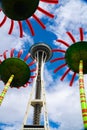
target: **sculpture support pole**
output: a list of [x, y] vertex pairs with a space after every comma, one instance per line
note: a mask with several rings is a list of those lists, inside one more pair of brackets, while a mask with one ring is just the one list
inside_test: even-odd
[[11, 75], [11, 76], [5, 86], [1, 94], [0, 95], [0, 105], [1, 105], [4, 98], [7, 92], [12, 81], [13, 81], [14, 75]]
[[86, 98], [84, 86], [84, 82], [83, 71], [83, 62], [84, 61], [80, 60], [79, 69], [79, 84], [80, 98], [81, 106], [82, 112], [83, 122], [84, 126], [84, 130], [87, 130], [87, 107]]

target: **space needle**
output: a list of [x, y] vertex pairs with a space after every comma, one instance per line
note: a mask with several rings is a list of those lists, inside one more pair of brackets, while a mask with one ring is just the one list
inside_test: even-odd
[[[30, 49], [30, 52], [33, 59], [36, 59], [37, 63], [37, 75], [34, 83], [36, 83], [33, 86], [31, 91], [30, 96], [27, 107], [25, 114], [24, 119], [21, 130], [49, 130], [48, 114], [46, 104], [46, 96], [44, 84], [43, 75], [44, 66], [45, 62], [49, 61], [50, 57], [51, 59], [52, 54], [51, 47], [44, 43], [36, 43], [38, 44], [34, 44]], [[29, 117], [29, 113], [32, 106], [33, 108], [33, 115], [32, 124], [27, 124], [27, 121]], [[43, 115], [44, 121], [43, 125], [42, 126], [41, 119], [41, 115]], [[34, 100], [33, 98], [34, 95]], [[43, 113], [42, 111], [43, 109]]]

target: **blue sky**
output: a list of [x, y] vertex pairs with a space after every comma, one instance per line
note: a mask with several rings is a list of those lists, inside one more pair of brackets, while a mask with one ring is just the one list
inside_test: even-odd
[[[17, 22], [15, 22], [15, 26], [12, 35], [7, 35], [10, 24], [9, 25], [10, 21], [9, 18], [4, 25], [0, 29], [0, 54], [2, 54], [4, 50], [10, 50], [15, 47], [18, 52], [21, 49], [23, 49], [25, 55], [28, 51], [31, 45], [32, 45], [39, 42], [44, 42], [51, 46], [53, 48], [58, 48], [67, 49], [66, 47], [56, 41], [58, 38], [66, 41], [70, 44], [72, 44], [72, 42], [68, 36], [67, 36], [66, 32], [69, 31], [73, 34], [77, 42], [78, 40], [79, 42], [79, 28], [82, 27], [84, 31], [84, 40], [87, 40], [87, 1], [85, 0], [59, 0], [59, 4], [55, 5], [52, 5], [45, 3], [40, 2], [40, 7], [43, 7], [48, 11], [54, 14], [55, 15], [54, 19], [52, 19], [36, 11], [35, 14], [42, 20], [46, 27], [46, 30], [43, 30], [31, 17], [30, 19], [35, 31], [35, 37], [31, 36], [30, 32], [26, 25], [25, 26], [25, 22], [23, 22], [24, 32], [24, 36], [23, 38], [19, 38], [19, 30]], [[49, 63], [48, 61], [45, 65], [44, 72], [44, 79], [46, 91], [47, 104], [49, 121], [50, 125], [50, 130], [82, 130], [83, 128], [80, 104], [79, 95], [78, 79], [77, 81], [76, 79], [72, 87], [69, 87], [69, 80], [68, 75], [62, 83], [60, 80], [60, 78], [65, 70], [65, 68], [60, 70], [60, 71], [55, 74], [53, 72], [54, 68], [58, 66], [60, 62], [59, 61], [54, 64]], [[17, 89], [13, 88], [9, 90], [4, 101], [3, 102], [2, 106], [0, 108], [0, 130], [16, 130], [20, 129], [22, 124], [29, 96], [32, 85], [30, 87]], [[87, 91], [86, 85], [87, 83], [87, 77], [85, 74], [84, 78], [85, 84], [86, 93]], [[3, 89], [4, 85], [2, 81], [0, 81], [0, 91]], [[0, 13], [0, 23], [4, 15], [3, 13]], [[53, 57], [63, 56], [57, 52], [56, 56], [54, 53]], [[70, 77], [72, 74], [72, 72], [70, 72]]]

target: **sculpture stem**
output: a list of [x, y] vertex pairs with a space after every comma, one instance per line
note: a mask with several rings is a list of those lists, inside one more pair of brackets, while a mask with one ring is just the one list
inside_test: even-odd
[[7, 92], [12, 81], [13, 81], [14, 75], [11, 75], [11, 76], [4, 87], [4, 88], [0, 95], [0, 105], [1, 105], [4, 98]]
[[79, 86], [80, 96], [80, 100], [82, 112], [83, 123], [84, 125], [84, 130], [87, 130], [87, 108], [86, 97], [85, 92], [84, 83], [83, 70], [83, 62], [84, 61], [80, 60], [79, 69]]

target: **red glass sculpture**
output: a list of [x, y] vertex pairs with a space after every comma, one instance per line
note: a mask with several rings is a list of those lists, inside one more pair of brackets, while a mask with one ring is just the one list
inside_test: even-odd
[[29, 28], [32, 35], [33, 36], [35, 35], [33, 26], [32, 25], [30, 20], [29, 19], [30, 17], [34, 17], [32, 18], [44, 29], [46, 28], [44, 24], [35, 13], [36, 9], [37, 10], [42, 13], [51, 18], [55, 17], [54, 16], [54, 15], [45, 10], [39, 6], [39, 2], [44, 2], [50, 4], [57, 4], [58, 2], [58, 0], [31, 0], [33, 1], [25, 0], [19, 0], [11, 1], [13, 0], [8, 0], [8, 4], [6, 0], [6, 3], [5, 0], [1, 0], [0, 3], [1, 7], [0, 12], [3, 11], [5, 15], [2, 19], [1, 23], [0, 21], [0, 26], [1, 28], [9, 17], [11, 19], [10, 26], [8, 33], [8, 34], [12, 34], [12, 33], [14, 26], [15, 21], [19, 22], [18, 23], [20, 35], [20, 37], [23, 37], [23, 32], [22, 21], [25, 20], [25, 21], [28, 26], [28, 28]]

